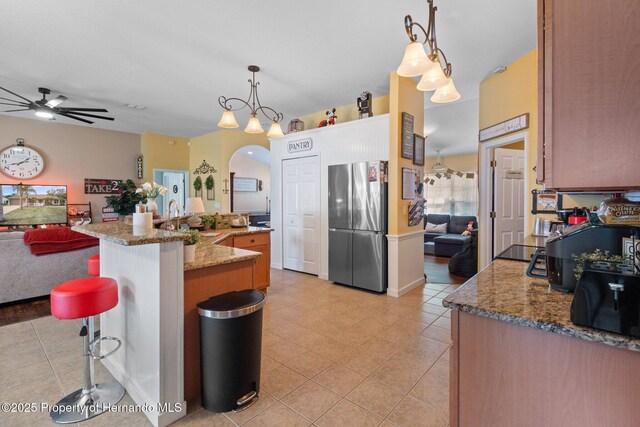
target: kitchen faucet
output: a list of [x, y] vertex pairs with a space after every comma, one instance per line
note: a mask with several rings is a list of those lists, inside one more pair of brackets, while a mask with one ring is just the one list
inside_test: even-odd
[[[180, 213], [177, 200], [173, 199], [169, 202], [167, 210], [168, 223], [166, 229], [170, 231], [177, 230], [179, 230], [180, 224]], [[174, 226], [171, 222], [171, 208], [174, 203], [175, 205], [176, 215], [175, 217], [176, 221], [176, 225]]]

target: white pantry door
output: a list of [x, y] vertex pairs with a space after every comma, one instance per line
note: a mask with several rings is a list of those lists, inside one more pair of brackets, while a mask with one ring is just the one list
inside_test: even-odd
[[494, 223], [494, 257], [513, 245], [524, 238], [524, 207], [525, 201], [524, 176], [527, 172], [524, 163], [524, 150], [496, 148], [493, 153], [496, 164], [494, 171], [494, 209], [496, 213]]
[[283, 160], [282, 174], [283, 188], [283, 248], [284, 268], [317, 275], [319, 271], [319, 255], [318, 251], [320, 222], [320, 181], [319, 160], [318, 156], [311, 156], [302, 158]]

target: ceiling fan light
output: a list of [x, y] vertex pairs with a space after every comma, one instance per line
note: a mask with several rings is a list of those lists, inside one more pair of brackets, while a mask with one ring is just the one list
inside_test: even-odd
[[409, 43], [405, 49], [405, 52], [401, 63], [397, 70], [397, 74], [404, 77], [414, 77], [426, 73], [433, 66], [433, 62], [429, 60], [423, 45], [418, 41], [414, 41]]
[[433, 65], [427, 72], [423, 74], [421, 79], [417, 86], [417, 89], [423, 91], [429, 91], [436, 90], [443, 86], [447, 83], [447, 78], [444, 73], [440, 64], [439, 60], [436, 58], [432, 63]]
[[68, 98], [62, 95], [61, 95], [53, 99], [49, 100], [45, 105], [51, 108], [55, 108], [56, 107], [68, 99]]
[[222, 117], [218, 124], [219, 128], [238, 128], [239, 126], [235, 118], [233, 111], [229, 110], [224, 110]]
[[284, 136], [284, 134], [282, 130], [279, 122], [274, 121], [271, 126], [269, 131], [267, 134], [268, 137], [273, 138], [279, 138]]
[[455, 87], [453, 80], [449, 78], [446, 84], [442, 87], [436, 90], [430, 100], [435, 103], [445, 103], [452, 102], [458, 100], [461, 96]]
[[43, 108], [39, 108], [35, 111], [35, 115], [38, 117], [47, 119], [51, 119], [55, 116], [53, 114], [50, 110]]
[[258, 118], [254, 115], [249, 119], [249, 121], [244, 131], [247, 133], [257, 134], [259, 133], [263, 133], [264, 131]]

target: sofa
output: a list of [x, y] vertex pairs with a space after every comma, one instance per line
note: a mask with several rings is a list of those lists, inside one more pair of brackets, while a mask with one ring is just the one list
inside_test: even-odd
[[24, 232], [0, 232], [0, 304], [42, 296], [50, 294], [52, 288], [63, 282], [87, 276], [87, 259], [91, 256], [99, 253], [99, 246], [90, 247], [74, 251], [57, 253], [37, 256], [31, 254], [29, 246], [25, 245], [23, 240]]
[[474, 221], [474, 229], [477, 229], [477, 218], [474, 216], [461, 216], [441, 214], [426, 214], [423, 222], [426, 230], [427, 223], [436, 224], [446, 224], [446, 232], [442, 233], [437, 233], [424, 231], [424, 254], [433, 254], [439, 256], [450, 257], [462, 250], [465, 244], [471, 240], [471, 236], [463, 236], [462, 234], [467, 228], [469, 222]]

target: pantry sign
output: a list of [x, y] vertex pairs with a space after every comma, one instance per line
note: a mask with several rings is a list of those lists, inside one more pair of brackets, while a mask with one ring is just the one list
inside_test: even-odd
[[288, 142], [287, 148], [289, 153], [294, 153], [311, 150], [313, 147], [312, 138], [300, 139], [302, 140], [292, 141]]

